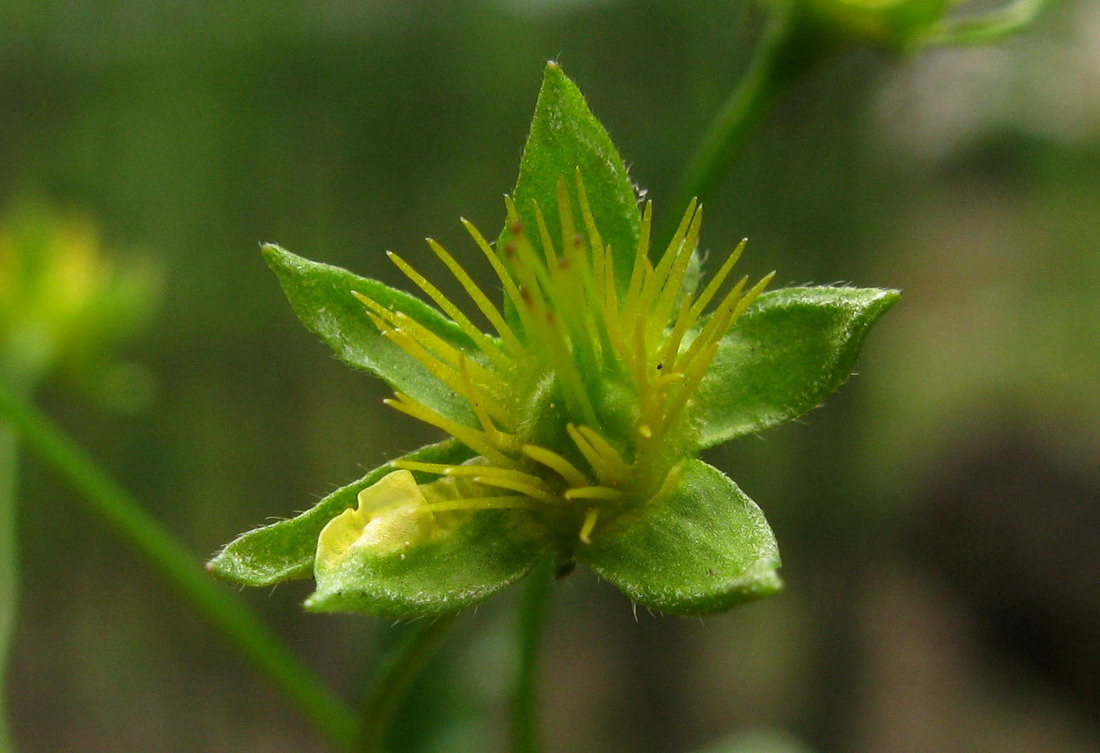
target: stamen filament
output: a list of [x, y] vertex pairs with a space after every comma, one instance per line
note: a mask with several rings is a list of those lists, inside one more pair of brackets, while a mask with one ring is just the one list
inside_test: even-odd
[[743, 277], [738, 282], [725, 296], [720, 304], [711, 314], [709, 319], [688, 347], [687, 351], [676, 359], [675, 367], [676, 371], [684, 371], [699, 352], [713, 340], [716, 332], [723, 329], [725, 325], [724, 321], [726, 313], [732, 312], [736, 302], [747, 281], [748, 277]]
[[395, 392], [395, 399], [387, 398], [383, 403], [418, 420], [438, 428], [454, 437], [471, 449], [497, 465], [508, 467], [514, 466], [515, 462], [509, 458], [494, 446], [481, 431], [465, 426], [443, 416], [403, 393]]
[[[601, 480], [616, 483], [620, 483], [630, 478], [629, 469], [618, 454], [600, 435], [586, 427], [578, 427], [569, 423], [566, 428], [575, 445]], [[599, 443], [592, 441], [596, 439]]]
[[434, 377], [445, 384], [464, 397], [474, 409], [476, 414], [478, 410], [483, 409], [499, 419], [506, 419], [510, 413], [487, 393], [475, 386], [468, 377], [464, 380], [459, 372], [439, 360], [426, 350], [408, 333], [403, 330], [387, 326], [380, 321], [375, 321], [383, 335], [390, 339], [412, 357], [422, 364]]
[[563, 495], [566, 500], [583, 499], [616, 500], [623, 497], [623, 493], [621, 490], [605, 486], [588, 486], [586, 487], [576, 487], [568, 489]]
[[433, 251], [449, 269], [504, 341], [507, 348], [515, 350], [523, 350], [518, 339], [497, 308], [477, 285], [459, 263], [439, 243], [432, 239], [428, 239], [429, 245]]
[[604, 458], [621, 478], [628, 478], [631, 470], [616, 449], [599, 433], [587, 426], [578, 426], [578, 430]]
[[[524, 309], [523, 300], [516, 282], [505, 266], [500, 257], [472, 223], [463, 218], [461, 222], [484, 255], [503, 286], [505, 293], [521, 321], [521, 326], [526, 333], [531, 331], [528, 314]], [[513, 356], [521, 358], [523, 348]]]
[[[674, 326], [665, 343], [660, 355], [660, 361], [663, 370], [671, 371], [682, 340], [687, 331], [695, 320], [691, 315], [692, 303], [692, 294], [688, 293], [683, 299]], [[662, 373], [662, 377], [667, 376]]]
[[572, 202], [569, 195], [564, 176], [559, 176], [556, 186], [556, 196], [558, 204], [561, 235], [563, 242], [563, 255], [569, 257], [569, 249], [576, 234], [575, 226], [572, 209]]
[[476, 327], [449, 298], [399, 256], [388, 250], [387, 255], [403, 273], [438, 305], [459, 327], [499, 368], [507, 369], [509, 362], [506, 355], [501, 352], [499, 344], [489, 338]]
[[593, 507], [588, 510], [579, 533], [579, 540], [585, 544], [591, 544], [591, 535], [597, 521], [599, 513], [599, 508]]
[[487, 509], [533, 509], [537, 507], [529, 497], [518, 495], [501, 495], [481, 497], [460, 498], [429, 503], [416, 508], [416, 511], [430, 512], [459, 511], [469, 511]]
[[575, 182], [582, 214], [590, 247], [592, 280], [594, 289], [601, 292], [604, 288], [605, 280], [604, 250], [602, 240], [589, 204], [587, 192], [579, 168], [575, 172]]
[[490, 479], [498, 481], [509, 481], [516, 484], [521, 484], [547, 492], [543, 480], [536, 476], [521, 471], [489, 465], [459, 465], [432, 463], [404, 460], [394, 461], [393, 465], [402, 469], [451, 477], [467, 477], [475, 479], [480, 483], [490, 483]]
[[559, 454], [541, 446], [527, 444], [522, 447], [522, 452], [528, 456], [559, 474], [571, 486], [578, 487], [587, 485], [589, 482], [586, 476], [571, 463]]
[[648, 259], [650, 231], [652, 220], [652, 203], [647, 201], [643, 214], [641, 229], [641, 233], [630, 279], [621, 309], [622, 319], [627, 322], [633, 321], [635, 317], [637, 299], [641, 292], [646, 270], [649, 265]]
[[692, 319], [697, 319], [709, 303], [739, 259], [747, 244], [747, 239], [743, 239], [728, 257], [699, 296], [692, 308]]
[[662, 282], [663, 286], [657, 299], [653, 311], [650, 315], [652, 321], [659, 331], [669, 319], [681, 291], [682, 283], [693, 254], [697, 246], [703, 212], [702, 207], [698, 207], [689, 229], [688, 234], [679, 248], [675, 259]]
[[511, 490], [552, 505], [560, 503], [561, 498], [537, 486], [507, 477], [485, 476], [475, 476], [472, 481], [484, 485]]

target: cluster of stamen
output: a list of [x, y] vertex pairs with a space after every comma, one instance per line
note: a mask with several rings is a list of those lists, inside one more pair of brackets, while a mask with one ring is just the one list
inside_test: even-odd
[[[433, 239], [427, 242], [497, 334], [486, 334], [446, 295], [395, 253], [388, 256], [468, 337], [477, 350], [463, 351], [412, 318], [356, 292], [379, 331], [419, 362], [429, 373], [467, 401], [477, 422], [469, 425], [456, 421], [401, 393], [386, 401], [391, 407], [450, 434], [480, 457], [466, 464], [440, 464], [402, 460], [394, 463], [401, 469], [453, 478], [477, 493], [424, 505], [424, 511], [529, 508], [565, 522], [587, 544], [598, 522], [627, 499], [644, 501], [655, 494], [673, 467], [662, 461], [663, 441], [683, 427], [692, 396], [717, 353], [721, 339], [770, 279], [770, 275], [746, 291], [747, 277], [718, 294], [744, 246], [742, 241], [700, 293], [683, 288], [698, 241], [703, 211], [693, 200], [665, 253], [654, 267], [649, 258], [652, 205], [644, 207], [640, 239], [629, 270], [617, 269], [624, 259], [603, 243], [578, 172], [575, 185], [580, 214], [578, 223], [565, 180], [559, 181], [557, 195], [561, 242], [557, 245], [539, 206], [533, 206], [534, 232], [525, 227], [512, 200], [507, 198], [509, 236], [499, 255], [471, 223], [461, 220], [500, 282], [507, 303], [499, 309], [457, 261]], [[532, 441], [529, 428], [537, 391], [549, 384], [564, 406], [564, 431], [573, 446], [557, 451]], [[633, 405], [627, 430], [605, 416], [603, 384], [624, 384]], [[718, 301], [707, 318], [702, 315], [714, 299]]]

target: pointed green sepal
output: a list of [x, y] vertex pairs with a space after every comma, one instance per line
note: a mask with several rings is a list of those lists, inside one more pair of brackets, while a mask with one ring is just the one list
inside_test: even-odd
[[465, 509], [458, 482], [450, 477], [419, 485], [411, 472], [399, 470], [386, 476], [358, 495], [358, 505], [331, 520], [320, 534], [315, 564], [316, 592], [306, 601], [306, 609], [319, 612], [357, 612], [400, 619], [452, 612], [480, 602], [528, 573], [549, 550], [549, 537], [528, 515], [517, 509]]
[[757, 432], [797, 417], [814, 408], [849, 378], [870, 328], [901, 297], [897, 290], [835, 287], [786, 288], [760, 295], [725, 337], [694, 398], [694, 415], [700, 430], [700, 448], [713, 446], [741, 435]]
[[[207, 569], [215, 575], [230, 581], [249, 586], [266, 586], [287, 580], [312, 577], [319, 533], [330, 521], [344, 510], [355, 506], [358, 494], [395, 470], [390, 462], [371, 471], [362, 478], [331, 493], [309, 510], [295, 517], [249, 531], [228, 544], [208, 563]], [[427, 446], [401, 459], [441, 463], [461, 463], [473, 454], [453, 439], [441, 443]]]
[[[546, 67], [528, 137], [521, 160], [519, 176], [513, 194], [518, 213], [525, 224], [532, 228], [537, 226], [532, 204], [537, 203], [553, 238], [561, 238], [557, 188], [560, 180], [565, 180], [570, 192], [575, 192], [575, 175], [580, 169], [593, 216], [598, 218], [598, 227], [603, 243], [613, 248], [616, 277], [620, 288], [625, 288], [630, 276], [641, 230], [641, 219], [636, 192], [621, 158], [605, 129], [591, 112], [580, 90], [562, 71], [557, 62], [549, 62]], [[503, 248], [511, 234], [506, 227], [501, 237], [499, 247]], [[579, 216], [574, 219], [582, 227], [583, 219]]]
[[263, 245], [264, 257], [278, 278], [288, 299], [301, 322], [331, 348], [340, 360], [354, 367], [368, 370], [383, 379], [396, 390], [449, 418], [464, 424], [472, 424], [477, 422], [467, 402], [428, 372], [422, 364], [381, 333], [368, 314], [368, 307], [352, 293], [358, 293], [371, 299], [387, 309], [405, 314], [454, 347], [476, 359], [476, 349], [459, 327], [433, 308], [411, 295], [391, 288], [380, 282], [359, 276], [341, 268], [304, 259], [275, 245]]
[[776, 540], [761, 510], [724, 474], [700, 460], [687, 460], [675, 470], [666, 485], [636, 516], [624, 516], [593, 536], [592, 543], [577, 549], [577, 559], [626, 593], [635, 602], [663, 612], [687, 615], [712, 613], [777, 592], [782, 584], [777, 572], [780, 562]]

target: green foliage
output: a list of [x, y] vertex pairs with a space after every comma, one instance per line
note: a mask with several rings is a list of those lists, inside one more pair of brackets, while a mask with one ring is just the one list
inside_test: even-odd
[[317, 611], [357, 611], [397, 618], [440, 614], [478, 602], [529, 572], [546, 555], [587, 564], [637, 602], [669, 613], [696, 614], [717, 611], [780, 589], [778, 546], [762, 512], [728, 477], [695, 457], [701, 448], [787, 421], [813, 408], [848, 377], [870, 326], [897, 300], [897, 292], [848, 288], [796, 288], [760, 295], [770, 276], [750, 287], [746, 278], [722, 291], [740, 248], [698, 289], [697, 253], [702, 211], [692, 203], [665, 253], [650, 257], [651, 208], [640, 214], [624, 165], [573, 83], [552, 63], [547, 67], [505, 232], [494, 250], [471, 225], [468, 229], [504, 288], [504, 306], [497, 306], [450, 253], [433, 243], [432, 248], [496, 332], [481, 333], [462, 309], [401, 259], [394, 261], [443, 313], [383, 284], [267, 246], [264, 252], [300, 319], [346, 362], [384, 378], [398, 393], [390, 405], [453, 436], [453, 440], [383, 465], [296, 518], [248, 533], [225, 548], [210, 565], [217, 574], [253, 586], [307, 574], [311, 560], [318, 587], [306, 606]]
[[578, 558], [637, 602], [668, 613], [695, 614], [714, 612], [779, 591], [782, 585], [777, 573], [780, 563], [778, 546], [761, 510], [726, 475], [699, 460], [688, 460], [676, 472], [675, 483], [644, 506], [637, 518], [625, 516], [590, 546], [578, 552]]
[[303, 259], [274, 245], [265, 245], [261, 251], [282, 285], [284, 292], [302, 323], [331, 348], [339, 359], [351, 366], [367, 370], [382, 378], [392, 387], [457, 420], [470, 421], [473, 415], [468, 406], [425, 370], [421, 364], [385, 337], [371, 324], [362, 304], [352, 293], [367, 295], [388, 308], [402, 312], [457, 347], [467, 351], [471, 342], [455, 324], [418, 299], [404, 292], [392, 289], [377, 281], [357, 276], [343, 269]]
[[[325, 525], [340, 512], [353, 506], [358, 494], [396, 469], [391, 462], [373, 469], [359, 480], [335, 490], [310, 509], [295, 517], [249, 531], [225, 546], [207, 565], [208, 569], [219, 577], [248, 586], [266, 586], [288, 580], [309, 577], [312, 573], [318, 536]], [[447, 441], [423, 448], [404, 457], [427, 462], [461, 462], [472, 454], [455, 441]]]
[[[412, 618], [450, 612], [478, 603], [527, 574], [548, 551], [548, 543], [535, 522], [510, 510], [485, 510], [463, 516], [456, 522], [444, 526], [433, 520], [430, 524], [440, 528], [439, 533], [410, 541], [395, 540], [392, 546], [383, 546], [374, 541], [352, 548], [345, 557], [329, 563], [319, 549], [316, 567], [317, 590], [306, 602], [307, 609], [320, 612], [362, 612], [392, 618]], [[427, 517], [400, 511], [403, 517], [397, 521], [398, 533], [403, 532], [403, 524]], [[375, 517], [383, 526], [389, 521]]]
[[[637, 197], [622, 160], [605, 129], [592, 115], [579, 89], [562, 71], [557, 63], [551, 62], [547, 66], [520, 165], [519, 175], [513, 195], [518, 213], [526, 224], [533, 227], [536, 223], [534, 207], [538, 206], [549, 228], [559, 228], [557, 185], [560, 178], [578, 171], [583, 175], [591, 206], [600, 208], [600, 231], [604, 243], [613, 249], [616, 262], [616, 279], [622, 289], [628, 280], [640, 234], [641, 220]], [[511, 235], [506, 227], [501, 236], [500, 247], [507, 242]]]
[[695, 410], [700, 426], [700, 447], [710, 447], [737, 437], [776, 426], [814, 409], [849, 377], [871, 326], [900, 298], [896, 290], [822, 287], [784, 289], [762, 294], [723, 341], [712, 366], [700, 386]]

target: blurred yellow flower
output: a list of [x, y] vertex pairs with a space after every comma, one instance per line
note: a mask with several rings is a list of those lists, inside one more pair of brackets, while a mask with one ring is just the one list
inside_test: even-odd
[[57, 367], [80, 379], [98, 378], [109, 361], [110, 349], [131, 335], [149, 318], [160, 284], [160, 268], [148, 257], [112, 257], [103, 251], [98, 228], [88, 215], [62, 212], [42, 201], [26, 201], [14, 204], [0, 214], [0, 376], [26, 389]]

